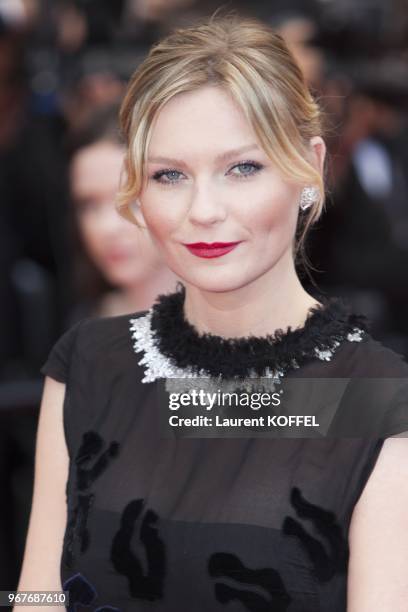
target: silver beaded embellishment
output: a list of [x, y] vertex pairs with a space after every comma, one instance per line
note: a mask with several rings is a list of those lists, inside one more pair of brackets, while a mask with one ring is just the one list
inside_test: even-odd
[[[130, 319], [131, 324], [130, 328], [134, 342], [133, 346], [136, 353], [144, 352], [144, 356], [137, 363], [144, 366], [144, 376], [141, 382], [148, 383], [155, 381], [157, 379], [206, 378], [210, 378], [209, 373], [202, 369], [196, 373], [191, 367], [181, 368], [174, 365], [169, 358], [162, 354], [156, 346], [151, 326], [152, 309], [150, 309], [146, 315], [138, 318]], [[335, 339], [329, 347], [322, 349], [315, 347], [314, 352], [316, 357], [322, 361], [330, 361], [336, 350], [340, 345], [339, 341]], [[272, 379], [279, 384], [286, 372], [281, 369], [272, 369], [267, 367], [262, 377]], [[359, 328], [354, 328], [352, 332], [348, 333], [345, 337], [349, 342], [361, 342], [365, 331]], [[299, 368], [299, 365], [294, 358], [291, 365], [293, 369]], [[248, 372], [248, 378], [258, 376], [253, 372]], [[216, 377], [211, 377], [216, 380]], [[221, 374], [219, 378], [221, 380]]]
[[206, 373], [202, 370], [199, 375], [193, 372], [191, 368], [180, 368], [172, 364], [170, 360], [158, 350], [155, 344], [151, 327], [151, 321], [152, 311], [150, 310], [145, 316], [129, 320], [132, 323], [130, 328], [134, 342], [134, 349], [136, 353], [140, 352], [144, 352], [144, 356], [137, 364], [145, 366], [144, 378], [142, 380], [143, 383], [148, 383], [160, 378], [194, 378], [200, 375], [205, 377]]

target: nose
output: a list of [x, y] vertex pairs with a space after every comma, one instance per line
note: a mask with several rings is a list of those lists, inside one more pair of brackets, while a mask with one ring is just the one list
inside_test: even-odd
[[189, 210], [189, 219], [192, 224], [203, 226], [211, 226], [225, 220], [227, 214], [225, 205], [221, 203], [221, 200], [217, 192], [216, 188], [212, 187], [208, 184], [196, 184], [191, 198]]

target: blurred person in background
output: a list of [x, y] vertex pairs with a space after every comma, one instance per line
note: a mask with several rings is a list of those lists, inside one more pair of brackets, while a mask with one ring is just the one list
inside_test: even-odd
[[330, 294], [342, 294], [371, 319], [373, 333], [390, 347], [408, 356], [408, 290], [406, 280], [406, 270], [408, 262], [408, 129], [407, 119], [408, 97], [408, 14], [406, 0], [384, 3], [377, 0], [364, 0], [358, 4], [345, 0], [341, 2], [301, 2], [290, 0], [287, 4], [278, 2], [274, 4], [270, 21], [282, 35], [301, 65], [309, 84], [316, 93], [324, 109], [329, 159], [327, 180], [329, 194], [325, 213], [311, 233], [307, 252], [315, 265], [312, 281]]
[[[0, 189], [1, 199], [0, 222], [0, 258], [2, 269], [0, 285], [1, 308], [0, 345], [0, 484], [5, 502], [0, 506], [0, 590], [15, 589], [21, 561], [32, 493], [34, 447], [42, 382], [39, 376], [39, 368], [55, 337], [67, 324], [79, 299], [78, 294], [74, 292], [72, 262], [74, 254], [67, 230], [70, 213], [67, 138], [79, 132], [97, 108], [115, 100], [121, 93], [126, 74], [116, 72], [114, 62], [104, 66], [91, 61], [78, 32], [64, 30], [57, 27], [57, 3], [34, 2], [0, 3]], [[114, 290], [110, 304], [98, 311], [97, 300], [82, 309], [90, 315], [107, 314], [126, 307]], [[131, 231], [136, 239], [141, 231], [120, 219], [125, 233]], [[105, 286], [110, 290], [117, 289], [117, 279]], [[82, 77], [76, 81], [66, 78], [74, 73]], [[139, 308], [143, 301], [140, 296], [134, 300]], [[145, 244], [143, 255], [147, 257], [149, 250]], [[158, 271], [151, 265], [152, 276]], [[75, 105], [77, 112], [70, 112]]]
[[272, 14], [268, 20], [275, 29], [283, 38], [299, 64], [309, 86], [313, 91], [318, 92], [322, 89], [324, 74], [326, 66], [323, 49], [314, 43], [319, 31], [319, 22], [322, 8], [318, 0], [292, 0], [284, 3], [280, 0], [272, 5]]
[[129, 45], [146, 49], [162, 35], [181, 21], [184, 23], [193, 21], [207, 11], [214, 9], [224, 3], [220, 0], [206, 0], [199, 2], [195, 0], [114, 0], [78, 0], [74, 2], [65, 0], [59, 0], [58, 19], [58, 29], [65, 47], [72, 50], [82, 45], [96, 48]]
[[373, 322], [372, 332], [388, 346], [408, 356], [408, 290], [406, 280], [408, 260], [408, 67], [407, 54], [408, 30], [407, 13], [397, 10], [403, 3], [382, 4], [373, 0], [367, 1], [357, 7], [348, 2], [329, 6], [320, 19], [318, 32], [313, 42], [324, 50], [326, 58], [326, 70], [320, 98], [326, 109], [326, 120], [330, 127], [327, 142], [330, 153], [329, 195], [326, 212], [313, 232], [309, 247], [311, 258], [316, 265], [316, 281], [330, 293], [340, 293], [348, 297], [359, 310], [365, 312]]
[[133, 225], [118, 214], [114, 204], [123, 165], [124, 144], [119, 132], [117, 121], [119, 106], [111, 105], [102, 109], [85, 125], [73, 144], [70, 166], [70, 176], [75, 263], [74, 272], [79, 303], [72, 313], [71, 321], [84, 316], [113, 316], [146, 309], [151, 305], [158, 294], [175, 289], [176, 277], [164, 264], [146, 229]]
[[408, 353], [408, 320], [406, 315], [408, 303], [408, 287], [406, 281], [408, 261], [408, 159], [407, 120], [404, 110], [408, 101], [408, 66], [401, 66], [399, 61], [365, 63], [359, 75], [354, 75], [353, 89], [345, 104], [346, 117], [338, 149], [338, 162], [334, 164], [335, 180], [332, 190], [333, 203], [329, 206], [317, 244], [321, 250], [318, 265], [326, 270], [321, 279], [324, 284], [331, 287], [342, 285], [346, 292], [354, 293], [355, 299], [365, 301], [377, 321], [377, 334], [396, 350]]

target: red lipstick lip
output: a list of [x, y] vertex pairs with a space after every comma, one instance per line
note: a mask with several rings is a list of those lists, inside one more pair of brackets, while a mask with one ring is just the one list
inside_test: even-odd
[[237, 241], [235, 242], [230, 242], [226, 243], [222, 242], [206, 243], [201, 242], [185, 244], [189, 251], [196, 256], [203, 258], [211, 258], [220, 257], [226, 254], [234, 249], [242, 241]]
[[234, 245], [238, 244], [239, 240], [234, 242], [219, 242], [207, 243], [203, 242], [191, 243], [185, 243], [185, 246], [192, 248], [201, 248], [205, 249], [216, 248], [225, 248]]

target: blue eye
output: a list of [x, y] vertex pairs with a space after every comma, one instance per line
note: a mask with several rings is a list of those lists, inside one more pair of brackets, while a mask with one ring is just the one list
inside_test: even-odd
[[[262, 165], [256, 162], [246, 161], [247, 162], [242, 162], [233, 166], [230, 170], [235, 177], [240, 178], [245, 178], [251, 176], [255, 174], [262, 169]], [[231, 171], [236, 169], [238, 169], [241, 170], [237, 173]]]
[[[172, 169], [166, 169], [158, 171], [154, 174], [152, 178], [156, 181], [163, 184], [172, 184], [177, 182], [182, 174], [176, 170]], [[164, 176], [169, 180], [162, 180]]]
[[[236, 164], [230, 168], [229, 173], [235, 177], [233, 178], [242, 179], [252, 176], [258, 172], [263, 168], [262, 164], [249, 160]], [[167, 169], [160, 170], [153, 174], [152, 179], [158, 183], [165, 185], [173, 185], [178, 184], [183, 176], [183, 173], [171, 168], [165, 168]], [[238, 168], [239, 172], [233, 172]]]

